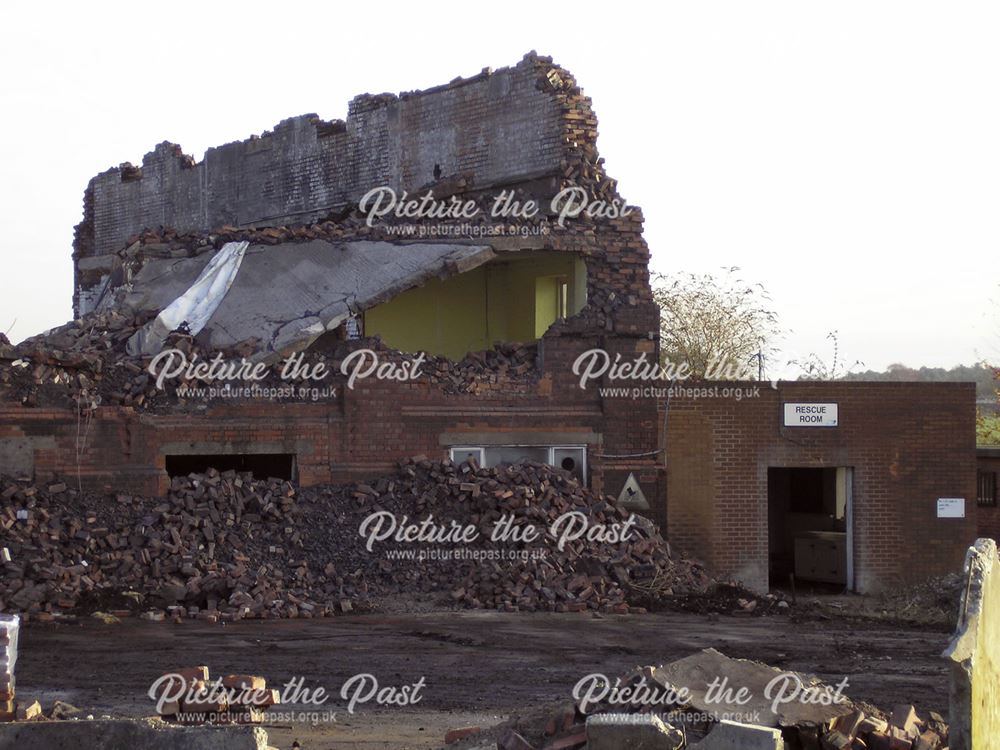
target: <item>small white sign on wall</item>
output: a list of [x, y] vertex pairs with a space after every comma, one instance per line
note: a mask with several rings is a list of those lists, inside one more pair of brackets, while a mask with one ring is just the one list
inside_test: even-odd
[[965, 518], [965, 498], [939, 498], [937, 501], [937, 518]]
[[838, 403], [784, 403], [784, 427], [836, 427], [838, 423]]

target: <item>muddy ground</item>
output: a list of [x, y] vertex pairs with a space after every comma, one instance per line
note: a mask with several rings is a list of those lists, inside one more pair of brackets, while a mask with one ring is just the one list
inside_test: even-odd
[[[322, 620], [247, 621], [223, 626], [193, 621], [177, 624], [128, 620], [108, 626], [91, 619], [76, 625], [30, 624], [23, 632], [17, 671], [19, 697], [40, 699], [45, 709], [58, 698], [97, 716], [151, 716], [153, 703], [145, 695], [154, 679], [169, 669], [206, 663], [214, 676], [235, 673], [263, 674], [273, 687], [299, 676], [307, 687], [322, 686], [335, 695], [320, 708], [337, 716], [315, 727], [284, 722], [269, 727], [271, 744], [284, 750], [297, 738], [305, 750], [440, 747], [447, 729], [467, 725], [488, 726], [526, 708], [570, 698], [574, 683], [595, 671], [614, 677], [637, 665], [662, 663], [711, 646], [733, 657], [754, 659], [787, 669], [814, 673], [832, 682], [849, 677], [848, 696], [888, 709], [900, 702], [912, 702], [922, 711], [947, 712], [947, 674], [941, 654], [949, 634], [938, 631], [834, 620], [796, 623], [786, 617], [736, 617], [673, 613], [625, 616], [516, 614], [474, 611], [391, 615], [369, 615]], [[339, 694], [344, 682], [359, 673], [374, 673], [381, 686], [410, 684], [425, 678], [420, 703], [406, 707], [378, 708], [364, 704], [349, 715]]]

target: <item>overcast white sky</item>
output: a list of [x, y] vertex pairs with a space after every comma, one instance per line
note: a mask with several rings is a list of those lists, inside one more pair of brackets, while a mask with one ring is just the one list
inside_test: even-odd
[[307, 112], [342, 118], [356, 93], [413, 90], [514, 63], [533, 48], [571, 70], [593, 100], [600, 124], [599, 148], [627, 200], [643, 207], [656, 271], [702, 271], [740, 265], [744, 278], [766, 285], [789, 335], [783, 344], [785, 358], [829, 351], [826, 332], [837, 329], [843, 356], [879, 370], [892, 362], [946, 366], [1000, 356], [1000, 6], [992, 2], [812, 2], [518, 3], [295, 3], [224, 2], [4, 4], [0, 16], [5, 39], [0, 49], [0, 217], [3, 226], [0, 271], [0, 326], [15, 342], [71, 318], [73, 225], [81, 218], [83, 192], [89, 177], [122, 161], [137, 163], [158, 141], [172, 140], [200, 160], [206, 148], [268, 130], [282, 118]]

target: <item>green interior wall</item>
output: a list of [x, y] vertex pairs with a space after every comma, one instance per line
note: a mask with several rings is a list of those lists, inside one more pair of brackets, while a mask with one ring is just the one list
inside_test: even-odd
[[459, 360], [469, 352], [491, 348], [497, 342], [530, 342], [538, 339], [557, 318], [558, 284], [567, 283], [567, 314], [572, 315], [584, 306], [586, 299], [586, 275], [583, 260], [571, 253], [520, 253], [509, 258], [501, 258], [469, 271], [443, 280], [433, 279], [365, 312], [365, 335], [378, 335], [391, 347], [406, 351], [423, 351]]

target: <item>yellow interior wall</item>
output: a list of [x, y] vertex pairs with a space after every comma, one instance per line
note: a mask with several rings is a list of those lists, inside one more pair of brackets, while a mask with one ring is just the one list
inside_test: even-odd
[[557, 318], [559, 313], [558, 307], [559, 289], [564, 277], [556, 276], [544, 276], [535, 278], [534, 327], [536, 339], [541, 337]]
[[406, 351], [424, 351], [460, 360], [468, 352], [491, 348], [497, 342], [530, 342], [538, 339], [556, 319], [557, 275], [569, 284], [567, 314], [578, 312], [585, 303], [585, 271], [582, 259], [566, 253], [520, 253], [508, 258], [502, 258], [445, 280], [433, 279], [365, 312], [365, 335], [379, 335], [388, 346]]
[[365, 312], [365, 335], [380, 335], [389, 346], [408, 351], [423, 351], [460, 359], [466, 352], [489, 348], [486, 320], [486, 267], [483, 266], [445, 280], [433, 279], [421, 286], [407, 291]]

